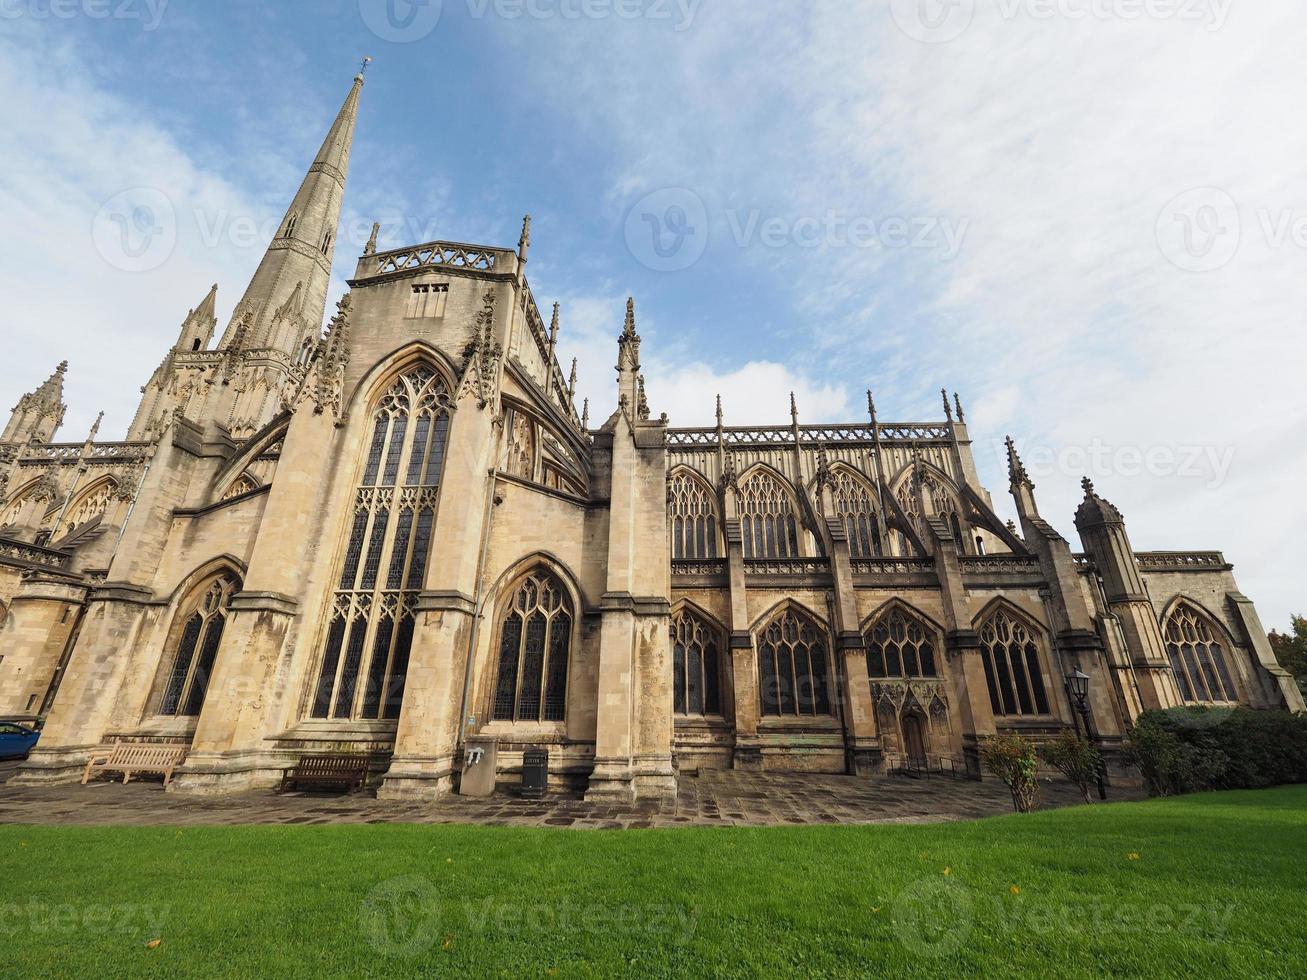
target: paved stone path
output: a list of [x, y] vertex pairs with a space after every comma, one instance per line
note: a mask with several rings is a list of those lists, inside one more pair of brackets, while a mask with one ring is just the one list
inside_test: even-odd
[[[869, 780], [845, 776], [703, 771], [700, 775], [683, 775], [675, 802], [620, 805], [589, 803], [567, 794], [551, 794], [542, 801], [523, 800], [506, 792], [484, 800], [452, 796], [425, 803], [379, 801], [367, 794], [349, 796], [261, 791], [221, 797], [195, 797], [166, 793], [159, 782], [107, 782], [41, 787], [0, 786], [0, 823], [172, 826], [280, 824], [284, 825], [405, 823], [553, 827], [604, 829], [692, 826], [744, 826], [945, 822], [1011, 812], [1010, 796], [998, 782], [894, 777]], [[1079, 794], [1062, 781], [1044, 785], [1041, 797], [1045, 808], [1080, 803]], [[1113, 790], [1112, 799], [1140, 798], [1139, 791]], [[12, 765], [0, 769], [0, 782], [12, 773]]]

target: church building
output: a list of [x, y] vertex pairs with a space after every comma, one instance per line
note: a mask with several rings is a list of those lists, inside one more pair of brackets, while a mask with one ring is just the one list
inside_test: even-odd
[[169, 792], [213, 795], [276, 785], [283, 769], [310, 752], [367, 753], [380, 798], [429, 798], [457, 789], [468, 739], [496, 738], [500, 782], [516, 782], [527, 749], [547, 748], [550, 784], [620, 801], [674, 793], [678, 774], [704, 768], [851, 774], [875, 780], [898, 766], [941, 768], [979, 778], [978, 741], [1004, 731], [1044, 738], [1087, 724], [1118, 780], [1129, 779], [1118, 750], [1130, 723], [1144, 709], [1187, 704], [1304, 708], [1296, 684], [1276, 662], [1256, 612], [1220, 551], [1135, 553], [1122, 516], [1087, 480], [1074, 520], [1080, 551], [1038, 511], [1034, 487], [1009, 439], [1009, 478], [1019, 522], [1003, 522], [978, 477], [962, 402], [946, 394], [938, 419], [882, 422], [869, 393], [867, 418], [836, 424], [805, 423], [791, 400], [789, 418], [768, 426], [730, 426], [719, 403], [715, 426], [678, 429], [644, 385], [636, 304], [613, 310], [618, 399], [591, 418], [555, 355], [561, 311], [543, 315], [529, 284], [530, 219], [515, 246], [431, 242], [379, 252], [375, 230], [342, 297], [327, 296], [363, 81], [359, 75], [225, 328], [217, 336], [216, 285], [190, 311], [146, 386], [125, 439], [57, 441], [72, 373], [66, 363], [19, 401], [0, 438], [0, 718], [43, 718], [42, 740], [12, 784], [77, 781], [95, 747], [116, 741], [172, 744], [187, 750]]

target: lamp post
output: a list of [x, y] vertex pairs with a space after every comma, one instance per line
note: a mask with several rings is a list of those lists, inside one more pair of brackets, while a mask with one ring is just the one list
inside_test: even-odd
[[[1073, 722], [1076, 727], [1076, 735], [1080, 737], [1079, 721], [1076, 717], [1076, 711], [1083, 720], [1086, 740], [1091, 741], [1093, 737], [1087, 701], [1089, 682], [1089, 677], [1077, 667], [1065, 680], [1066, 687], [1073, 703]], [[1106, 800], [1107, 796], [1103, 768], [1100, 763], [1097, 775], [1097, 783], [1100, 799]]]

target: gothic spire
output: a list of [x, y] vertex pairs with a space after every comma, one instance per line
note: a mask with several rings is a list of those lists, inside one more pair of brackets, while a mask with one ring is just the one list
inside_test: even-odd
[[574, 357], [571, 363], [571, 369], [568, 384], [568, 399], [569, 403], [573, 403], [577, 380], [578, 359]]
[[1033, 485], [1019, 456], [1011, 436], [1007, 436], [1005, 440], [1009, 470], [1010, 484], [1015, 487], [1023, 485], [1033, 489]]
[[617, 368], [618, 374], [619, 406], [624, 395], [627, 405], [635, 406], [638, 400], [637, 379], [640, 369], [640, 346], [641, 340], [635, 328], [634, 297], [628, 297], [623, 330], [619, 338], [619, 350]]
[[941, 388], [940, 392], [943, 404], [946, 420], [950, 422], [953, 420], [952, 408], [949, 401], [948, 394], [945, 388]]
[[0, 442], [8, 443], [47, 442], [51, 439], [62, 423], [67, 407], [63, 400], [63, 386], [69, 363], [65, 360], [58, 365], [52, 375], [32, 392], [23, 395], [14, 409], [10, 420], [0, 437]]
[[953, 396], [955, 405], [957, 420], [960, 423], [965, 423], [965, 416], [960, 398], [956, 391]]
[[[323, 316], [364, 75], [358, 74], [290, 205], [278, 229], [234, 313], [221, 343], [227, 348], [245, 317], [250, 317], [240, 341], [246, 349], [278, 348], [294, 357], [305, 334], [319, 331]], [[304, 283], [303, 306], [294, 312], [296, 322], [288, 329], [273, 329], [273, 313], [283, 307], [299, 283]]]
[[216, 311], [216, 295], [218, 286], [215, 282], [198, 306], [189, 311], [182, 325], [176, 349], [186, 351], [197, 351], [207, 348], [217, 324]]

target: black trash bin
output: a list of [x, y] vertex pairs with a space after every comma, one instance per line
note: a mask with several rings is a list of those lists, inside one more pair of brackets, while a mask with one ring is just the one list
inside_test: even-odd
[[539, 748], [533, 748], [525, 751], [523, 757], [523, 767], [521, 789], [521, 798], [532, 799], [539, 799], [543, 797], [545, 790], [547, 778], [548, 754], [547, 750]]

